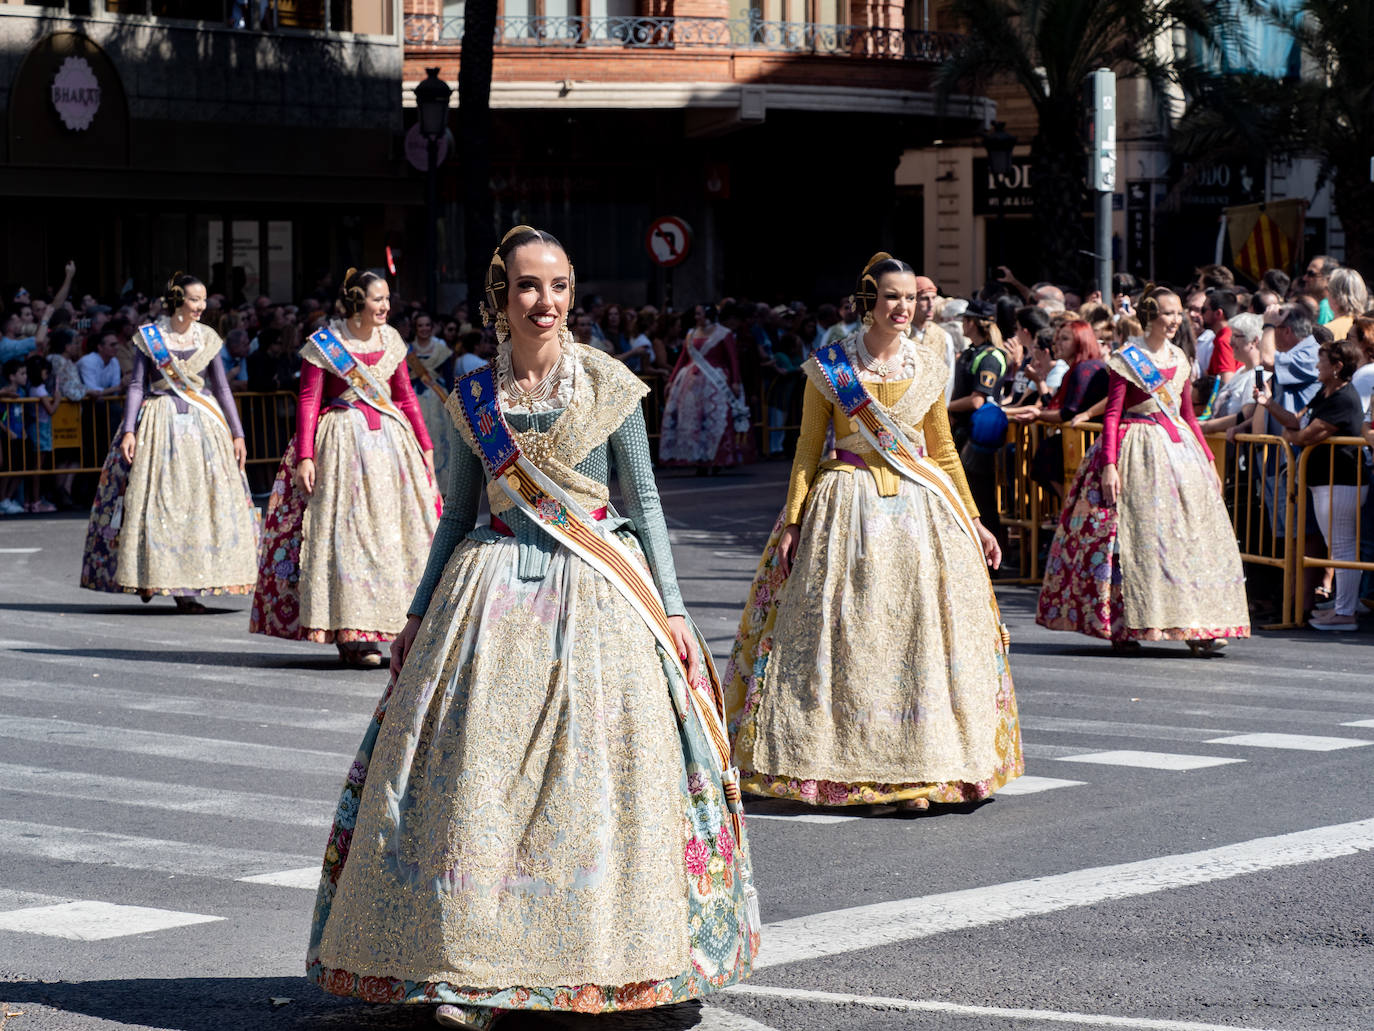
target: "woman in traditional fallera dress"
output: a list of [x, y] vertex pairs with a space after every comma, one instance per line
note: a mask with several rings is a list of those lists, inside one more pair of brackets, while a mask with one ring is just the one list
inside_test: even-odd
[[1118, 651], [1136, 652], [1140, 641], [1184, 640], [1195, 653], [1213, 652], [1230, 638], [1250, 635], [1243, 571], [1235, 536], [1220, 493], [1212, 455], [1193, 412], [1190, 381], [1191, 361], [1172, 341], [1184, 318], [1180, 300], [1171, 290], [1149, 290], [1138, 307], [1146, 335], [1107, 357], [1111, 380], [1101, 438], [1086, 452], [1067, 498], [1049, 554], [1036, 619], [1041, 625], [1110, 640]]
[[[986, 566], [1000, 564], [1000, 548], [978, 519], [951, 435], [944, 397], [948, 371], [945, 349], [909, 335], [918, 285], [911, 267], [880, 253], [866, 267], [855, 296], [864, 312], [865, 327], [807, 359], [803, 418], [787, 503], [767, 544], [748, 598], [726, 675], [726, 700], [742, 784], [755, 793], [825, 805], [898, 804], [910, 809], [983, 799], [1023, 772], [1018, 716], [1002, 627]], [[829, 428], [834, 427], [835, 459], [822, 461]]]
[[193, 276], [177, 272], [169, 282], [164, 300], [166, 315], [134, 334], [138, 352], [127, 398], [121, 436], [104, 464], [91, 513], [80, 584], [92, 590], [137, 593], [146, 601], [156, 594], [170, 595], [181, 611], [204, 612], [199, 596], [250, 593], [256, 578], [259, 519], [244, 473], [246, 454], [244, 434], [220, 356], [224, 341], [199, 320], [206, 306], [206, 287]]
[[303, 348], [296, 435], [288, 446], [269, 498], [259, 573], [250, 619], [250, 631], [277, 637], [335, 643], [343, 662], [359, 668], [376, 668], [382, 663], [378, 643], [392, 640], [403, 627], [405, 607], [421, 576], [439, 514], [439, 498], [433, 475], [431, 442], [405, 365], [406, 344], [388, 323], [389, 289], [382, 276], [350, 269], [340, 295], [346, 317], [312, 333]]
[[433, 448], [434, 482], [442, 489], [448, 482], [450, 457], [457, 440], [453, 425], [443, 405], [454, 378], [455, 353], [436, 332], [433, 316], [421, 311], [413, 317], [414, 337], [410, 344], [407, 361], [410, 367], [412, 383]]
[[[604, 1012], [652, 1007], [698, 997], [746, 977], [760, 944], [739, 797], [717, 698], [708, 690], [709, 655], [680, 601], [640, 405], [647, 388], [619, 360], [574, 341], [564, 322], [573, 297], [573, 270], [560, 244], [544, 232], [517, 226], [494, 254], [486, 291], [501, 342], [496, 360], [458, 381], [447, 404], [462, 437], [443, 519], [404, 630], [391, 647], [396, 679], [383, 697], [350, 771], [327, 849], [307, 960], [309, 975], [328, 991], [375, 1001], [437, 1003], [436, 1020], [447, 1026], [487, 1027], [503, 1009]], [[614, 456], [628, 519], [609, 505], [608, 464]], [[493, 512], [490, 527], [475, 526], [483, 484]]]
[[668, 384], [658, 458], [664, 464], [695, 465], [701, 475], [745, 461], [745, 441], [752, 419], [744, 394], [734, 333], [716, 322], [716, 309], [708, 305], [698, 305], [695, 310], [695, 327], [688, 334]]

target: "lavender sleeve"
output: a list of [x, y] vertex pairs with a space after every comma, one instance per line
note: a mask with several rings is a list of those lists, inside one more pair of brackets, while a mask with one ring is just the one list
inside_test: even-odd
[[145, 393], [145, 385], [149, 367], [147, 358], [142, 351], [138, 351], [126, 397], [124, 417], [121, 433], [135, 433], [138, 415]]
[[231, 437], [237, 439], [245, 436], [235, 401], [225, 371], [223, 363], [217, 355], [210, 363], [207, 369], [206, 379], [213, 395], [223, 413], [230, 430]]

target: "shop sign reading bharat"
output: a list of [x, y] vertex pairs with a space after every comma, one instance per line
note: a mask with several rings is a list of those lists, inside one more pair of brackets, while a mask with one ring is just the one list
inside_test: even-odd
[[82, 131], [89, 128], [100, 106], [101, 90], [91, 65], [84, 57], [70, 56], [65, 59], [54, 77], [51, 87], [52, 103], [63, 123], [69, 130]]

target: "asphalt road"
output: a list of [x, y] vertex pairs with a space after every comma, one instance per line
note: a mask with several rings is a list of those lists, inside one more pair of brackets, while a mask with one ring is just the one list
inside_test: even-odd
[[[1034, 591], [1006, 586], [998, 590], [1013, 637], [1013, 670], [1025, 731], [1028, 776], [985, 805], [887, 817], [755, 802], [749, 827], [766, 928], [760, 969], [746, 986], [707, 1001], [633, 1018], [510, 1017], [503, 1028], [768, 1030], [1141, 1028], [1153, 1031], [1366, 1031], [1374, 1026], [1374, 701], [1366, 634], [1263, 633], [1216, 658], [1192, 659], [1181, 644], [1147, 646], [1139, 658], [1114, 657], [1105, 646], [1033, 626]], [[245, 599], [230, 599], [206, 616], [177, 616], [165, 599], [142, 605], [77, 589], [84, 520], [28, 517], [0, 521], [0, 999], [3, 1030], [142, 1028], [224, 1031], [430, 1027], [419, 1008], [373, 1007], [329, 998], [301, 978], [316, 868], [340, 782], [386, 675], [341, 670], [328, 648], [248, 636]], [[661, 479], [685, 599], [723, 660], [761, 544], [781, 503], [786, 467], [767, 464], [709, 481], [670, 473]]]

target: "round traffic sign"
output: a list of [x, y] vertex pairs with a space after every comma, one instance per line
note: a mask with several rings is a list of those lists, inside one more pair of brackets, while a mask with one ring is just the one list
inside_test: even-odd
[[691, 232], [689, 227], [682, 219], [672, 216], [665, 216], [654, 220], [651, 224], [646, 235], [645, 246], [652, 260], [661, 267], [672, 267], [684, 262], [690, 250]]

